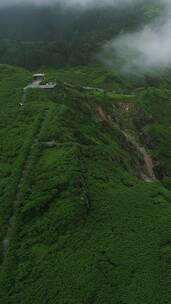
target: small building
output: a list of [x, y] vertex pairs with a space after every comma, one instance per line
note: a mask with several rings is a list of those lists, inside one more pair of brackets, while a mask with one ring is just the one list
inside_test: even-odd
[[44, 81], [45, 77], [45, 74], [43, 73], [36, 73], [38, 74], [34, 74], [33, 77], [35, 81]]

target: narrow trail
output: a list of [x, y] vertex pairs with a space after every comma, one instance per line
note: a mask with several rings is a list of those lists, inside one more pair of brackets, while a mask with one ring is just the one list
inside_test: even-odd
[[23, 90], [23, 94], [21, 99], [21, 103], [24, 104], [25, 104], [27, 96], [27, 90]]
[[1, 270], [2, 270], [6, 257], [7, 257], [10, 245], [10, 240], [11, 242], [13, 232], [15, 228], [16, 220], [17, 209], [19, 205], [19, 203], [22, 199], [23, 193], [22, 189], [27, 178], [31, 167], [32, 157], [32, 153], [34, 146], [38, 144], [41, 132], [45, 125], [48, 114], [48, 110], [44, 111], [43, 116], [36, 134], [35, 135], [31, 145], [29, 149], [27, 157], [23, 166], [21, 177], [18, 183], [16, 191], [16, 195], [15, 199], [13, 203], [13, 211], [8, 223], [8, 228], [5, 236], [3, 242], [3, 258], [1, 266]]

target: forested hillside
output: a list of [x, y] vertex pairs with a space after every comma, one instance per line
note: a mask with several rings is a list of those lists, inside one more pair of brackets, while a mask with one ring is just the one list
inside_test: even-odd
[[[18, 304], [67, 303], [71, 304], [92, 303], [102, 304], [124, 303], [157, 304], [170, 303], [171, 255], [170, 239], [171, 235], [171, 177], [170, 173], [171, 163], [170, 157], [171, 135], [171, 90], [146, 86], [132, 94], [123, 92], [128, 89], [122, 84], [123, 93], [113, 93], [118, 84], [112, 81], [109, 89], [105, 88], [104, 79], [100, 78], [98, 73], [87, 68], [59, 71], [47, 71], [47, 80], [56, 77], [57, 85], [55, 90], [46, 92], [38, 89], [29, 89], [23, 107], [19, 106], [23, 95], [23, 88], [33, 78], [29, 71], [8, 66], [1, 66], [0, 74], [1, 126], [0, 136], [1, 140], [1, 174], [0, 181], [1, 193], [0, 216], [1, 236], [0, 303]], [[83, 86], [83, 76], [87, 80], [86, 87], [92, 83], [101, 86], [105, 90], [94, 90]]]
[[[171, 304], [171, 103], [170, 20], [171, 5], [165, 6], [170, 2], [157, 0], [124, 1], [122, 5], [102, 5], [90, 3], [83, 7], [78, 5], [65, 6], [60, 0], [57, 4], [38, 1], [36, 5], [17, 1], [10, 4], [10, 0], [3, 6], [0, 0], [0, 195], [0, 304]], [[122, 57], [117, 57], [116, 48], [110, 49], [104, 47], [108, 44], [114, 45], [122, 37], [132, 43], [122, 45]], [[143, 64], [130, 72], [123, 69], [125, 62], [131, 58], [135, 68], [140, 57]], [[139, 43], [138, 56], [135, 40]], [[142, 69], [145, 64], [149, 69]]]

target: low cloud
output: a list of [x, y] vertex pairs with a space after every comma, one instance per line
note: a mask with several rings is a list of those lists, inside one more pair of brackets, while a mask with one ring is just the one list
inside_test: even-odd
[[131, 33], [122, 34], [117, 38], [107, 43], [104, 47], [103, 58], [102, 56], [104, 62], [112, 67], [118, 63], [118, 67], [122, 73], [142, 73], [151, 71], [155, 71], [171, 67], [171, 3], [167, 0], [161, 0], [161, 3], [165, 4], [165, 7], [163, 7], [163, 13], [153, 22], [152, 22], [139, 31]]

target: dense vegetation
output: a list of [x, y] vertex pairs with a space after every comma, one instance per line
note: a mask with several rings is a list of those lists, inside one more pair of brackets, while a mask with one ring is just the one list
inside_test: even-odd
[[[30, 6], [0, 7], [0, 14], [0, 176], [0, 304], [171, 304], [170, 286], [171, 278], [171, 92], [171, 75], [170, 70], [152, 73], [138, 75], [120, 75], [117, 70], [118, 62], [113, 58], [115, 69], [111, 70], [102, 67], [97, 59], [103, 45], [107, 41], [123, 32], [136, 30], [160, 15], [161, 7], [157, 0], [143, 1], [124, 10], [121, 8], [95, 8], [91, 10], [67, 9], [62, 6]], [[57, 84], [54, 90], [29, 89], [24, 90], [25, 86], [33, 80], [31, 70], [46, 72], [45, 83], [55, 80]]]
[[[2, 65], [0, 73], [1, 130], [0, 134], [1, 148], [1, 174], [0, 178], [1, 196], [0, 214], [1, 248], [0, 303], [19, 304], [41, 303], [80, 304], [129, 303], [143, 304], [170, 303], [171, 257], [171, 192], [169, 177], [171, 162], [170, 156], [171, 136], [171, 93], [169, 89], [144, 88], [139, 90], [135, 87], [133, 95], [125, 91], [131, 90], [130, 85], [125, 85], [107, 71], [100, 74], [100, 68], [83, 68], [47, 71], [47, 79], [57, 78], [58, 82], [56, 89], [52, 91], [29, 90], [23, 107], [19, 106], [23, 93], [22, 88], [31, 80], [31, 74], [25, 70]], [[141, 173], [144, 169], [142, 157], [131, 143], [126, 140], [121, 130], [131, 133], [141, 144], [145, 146], [159, 163], [156, 168], [157, 181], [147, 182], [142, 179]], [[10, 236], [8, 255], [3, 257], [3, 241], [7, 234], [9, 220], [13, 214], [15, 219]], [[100, 86], [106, 90], [88, 90], [83, 88], [84, 78], [86, 86]], [[125, 113], [125, 106], [129, 106], [129, 111]], [[120, 93], [115, 91], [119, 87]], [[106, 87], [106, 76], [108, 81]]]

